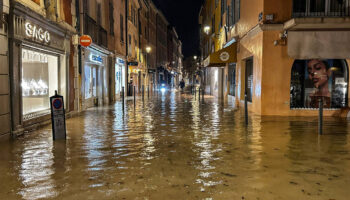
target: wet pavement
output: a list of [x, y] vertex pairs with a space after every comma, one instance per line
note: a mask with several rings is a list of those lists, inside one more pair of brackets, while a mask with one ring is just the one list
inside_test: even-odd
[[307, 118], [267, 117], [249, 116], [249, 127], [244, 126], [243, 111], [209, 97], [200, 102], [189, 95], [177, 93], [160, 94], [149, 100], [145, 97], [144, 103], [139, 97], [135, 110], [131, 100], [127, 102], [124, 116], [119, 102], [112, 106], [91, 109], [67, 121], [67, 141], [52, 141], [51, 127], [49, 126], [13, 141], [0, 143], [0, 199], [170, 199], [269, 199], [314, 199], [335, 200], [350, 199], [350, 155], [349, 122], [338, 118], [325, 118], [325, 133], [322, 137], [317, 135], [317, 118]]

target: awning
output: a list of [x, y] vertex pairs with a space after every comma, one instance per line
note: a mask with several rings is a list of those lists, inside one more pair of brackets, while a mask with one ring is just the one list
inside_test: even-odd
[[228, 63], [236, 63], [237, 61], [237, 43], [235, 42], [229, 46], [211, 54], [205, 59], [203, 63], [204, 67], [220, 67], [224, 66]]

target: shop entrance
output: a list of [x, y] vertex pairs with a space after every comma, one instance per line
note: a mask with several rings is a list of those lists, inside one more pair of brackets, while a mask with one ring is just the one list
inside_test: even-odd
[[98, 76], [99, 72], [99, 67], [94, 65], [88, 65], [86, 66], [85, 67], [85, 98], [88, 105], [88, 107], [94, 106], [98, 106], [99, 102], [98, 101], [98, 86], [99, 80]]
[[235, 96], [236, 82], [236, 64], [234, 63], [230, 63], [229, 66], [229, 95], [234, 96]]
[[245, 94], [247, 94], [247, 100], [250, 102], [252, 102], [253, 86], [253, 59], [251, 58], [247, 60], [246, 61], [245, 81]]

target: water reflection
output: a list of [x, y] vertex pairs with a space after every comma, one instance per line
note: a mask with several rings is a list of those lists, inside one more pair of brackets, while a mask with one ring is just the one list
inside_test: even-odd
[[24, 144], [23, 152], [21, 158], [22, 158], [21, 165], [19, 172], [19, 176], [21, 180], [23, 187], [19, 192], [23, 199], [29, 199], [27, 200], [38, 199], [51, 198], [56, 196], [57, 192], [55, 189], [55, 182], [52, 178], [54, 171], [52, 167], [54, 163], [53, 159], [54, 157], [52, 152], [53, 148], [52, 141], [53, 140], [48, 139], [40, 141], [33, 141], [27, 140]]
[[250, 114], [249, 125], [245, 126], [243, 109], [234, 107], [234, 103], [224, 104], [209, 97], [200, 102], [191, 95], [171, 92], [165, 94], [160, 93], [142, 101], [139, 96], [135, 109], [132, 100], [127, 100], [123, 114], [120, 101], [114, 105], [91, 109], [74, 118], [67, 121], [68, 138], [66, 142], [52, 142], [50, 126], [11, 143], [0, 144], [0, 172], [4, 181], [0, 181], [0, 199], [179, 199], [243, 199], [308, 199], [347, 199], [349, 193], [345, 187], [350, 179], [350, 146], [348, 134], [349, 130], [348, 121], [331, 118], [324, 119], [326, 123], [325, 136], [317, 136], [317, 118], [271, 117], [260, 117]]

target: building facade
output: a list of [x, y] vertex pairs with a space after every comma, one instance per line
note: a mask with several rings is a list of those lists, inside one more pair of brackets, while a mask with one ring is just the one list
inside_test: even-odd
[[321, 1], [308, 1], [290, 0], [277, 2], [270, 0], [247, 2], [238, 0], [218, 1], [207, 0], [203, 6], [200, 12], [202, 63], [206, 68], [203, 82], [208, 93], [215, 93], [225, 99], [234, 100], [236, 105], [240, 105], [247, 95], [250, 110], [261, 115], [312, 116], [317, 116], [318, 102], [321, 97], [324, 101], [325, 115], [331, 116], [345, 116], [348, 111], [348, 47], [345, 45], [349, 40], [348, 20], [350, 16], [348, 1], [335, 1], [331, 0]]
[[148, 23], [148, 29], [149, 27], [148, 34], [149, 41], [148, 46], [149, 48], [149, 52], [147, 52], [148, 70], [149, 82], [150, 88], [153, 92], [156, 88], [156, 85], [157, 81], [156, 77], [157, 65], [157, 37], [157, 18], [158, 10], [157, 8], [152, 1], [149, 1], [150, 9], [149, 8]]
[[54, 95], [57, 90], [66, 100], [65, 108], [68, 112], [73, 111], [70, 105], [71, 99], [69, 87], [71, 80], [69, 74], [74, 72], [70, 71], [71, 67], [70, 57], [71, 53], [71, 37], [76, 30], [72, 27], [72, 12], [65, 12], [71, 5], [72, 1], [56, 1], [49, 5], [44, 5], [44, 1], [26, 1], [16, 0], [10, 2], [10, 9], [8, 21], [8, 37], [8, 62], [11, 67], [10, 70], [11, 114], [11, 129], [14, 134], [20, 133], [46, 122], [50, 119], [50, 110], [49, 97]]
[[[122, 89], [133, 92], [134, 85], [137, 93], [143, 88], [156, 89], [158, 80], [157, 67], [167, 68], [167, 30], [168, 22], [164, 16], [150, 0], [57, 0], [53, 1], [35, 0], [11, 0], [9, 1], [0, 1], [0, 59], [1, 63], [0, 70], [0, 136], [16, 136], [50, 123], [50, 106], [49, 97], [54, 95], [56, 91], [64, 97], [66, 114], [70, 116], [92, 107], [107, 105], [119, 99]], [[86, 47], [79, 43], [79, 38], [85, 34], [91, 37], [92, 41], [91, 45]], [[162, 70], [162, 76], [166, 70]]]
[[11, 126], [10, 103], [10, 81], [8, 55], [9, 54], [8, 47], [8, 23], [5, 23], [9, 15], [9, 5], [3, 4], [3, 1], [1, 1], [0, 8], [0, 19], [1, 17], [0, 24], [0, 64], [1, 62], [0, 69], [0, 103], [1, 101], [0, 110], [0, 139], [3, 136], [8, 136], [11, 130]]
[[167, 28], [169, 24], [165, 17], [163, 13], [159, 11], [157, 15], [157, 32], [156, 30], [157, 38], [157, 43], [156, 47], [157, 55], [156, 61], [157, 65], [157, 88], [159, 88], [159, 86], [163, 84], [167, 84], [167, 77], [169, 76], [169, 72], [167, 69], [168, 64], [167, 51], [168, 53], [167, 46], [167, 33]]

